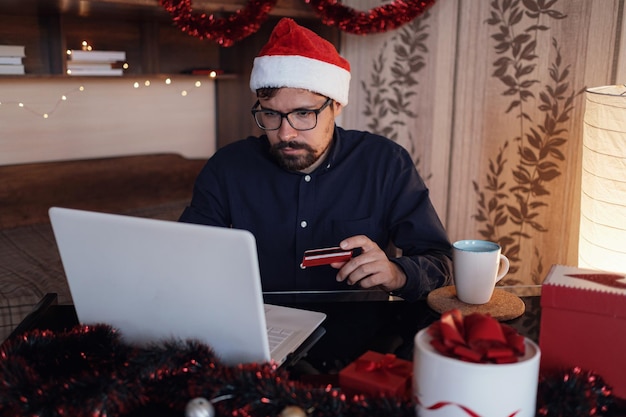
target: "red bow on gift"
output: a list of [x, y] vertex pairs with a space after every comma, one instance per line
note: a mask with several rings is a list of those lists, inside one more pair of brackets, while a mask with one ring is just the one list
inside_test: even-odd
[[396, 360], [396, 355], [392, 354], [386, 354], [379, 360], [375, 360], [360, 358], [356, 360], [356, 371], [363, 372], [373, 372], [377, 371], [388, 372], [401, 375], [405, 373], [407, 368], [406, 364]]
[[502, 324], [488, 314], [473, 313], [463, 317], [459, 309], [455, 309], [444, 313], [439, 321], [434, 323], [427, 329], [432, 338], [431, 344], [438, 352], [446, 356], [455, 358], [465, 361], [479, 363], [493, 363], [500, 364], [517, 362], [519, 356], [523, 356], [525, 352], [525, 342], [524, 337], [520, 335], [510, 326]]

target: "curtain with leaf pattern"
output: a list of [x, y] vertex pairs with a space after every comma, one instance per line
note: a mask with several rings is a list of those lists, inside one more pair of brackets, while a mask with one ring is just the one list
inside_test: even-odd
[[[382, 34], [362, 36], [343, 34], [341, 50], [352, 63], [351, 101], [344, 111], [341, 122], [345, 128], [366, 129], [382, 134], [403, 145], [410, 153], [430, 189], [431, 197], [452, 239], [475, 238], [498, 241], [511, 262], [511, 268], [502, 285], [531, 285], [541, 283], [552, 263], [576, 264], [577, 260], [584, 87], [626, 82], [626, 20], [623, 0], [439, 0], [425, 14], [397, 30]], [[385, 2], [352, 0], [344, 3], [358, 9], [377, 6]]]

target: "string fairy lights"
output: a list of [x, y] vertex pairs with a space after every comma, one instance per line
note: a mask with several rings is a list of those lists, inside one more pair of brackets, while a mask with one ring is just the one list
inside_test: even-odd
[[58, 110], [59, 106], [64, 102], [65, 102], [72, 96], [77, 93], [81, 93], [85, 91], [85, 87], [81, 84], [80, 86], [60, 95], [56, 101], [50, 106], [48, 111], [42, 111], [38, 110], [32, 105], [22, 100], [2, 101], [0, 98], [0, 110], [7, 109], [13, 107], [17, 107], [25, 110], [37, 116], [42, 118], [47, 119], [54, 113]]
[[[63, 104], [75, 99], [79, 94], [83, 94], [89, 90], [84, 83], [63, 93], [56, 97], [48, 106], [29, 102], [29, 99], [17, 99], [3, 100], [0, 92], [0, 116], [4, 112], [17, 108], [28, 112], [39, 118], [48, 119], [61, 108]], [[131, 83], [132, 89], [147, 88], [153, 86], [153, 81], [147, 79], [142, 82], [136, 81]], [[174, 89], [173, 93], [183, 97], [187, 97], [191, 94], [191, 90], [187, 88], [189, 83], [185, 83], [184, 88]], [[162, 81], [165, 85], [172, 86], [183, 83], [176, 83], [169, 77]], [[199, 78], [192, 82], [192, 89], [202, 87], [203, 83]], [[208, 78], [212, 79], [216, 77], [217, 73], [213, 75], [209, 74]], [[46, 110], [40, 110], [43, 106]]]
[[[4, 100], [0, 91], [0, 116], [4, 112], [17, 107], [43, 119], [48, 119], [61, 108], [63, 103], [67, 102], [75, 98], [78, 93], [84, 93], [86, 90], [85, 84], [90, 83], [82, 80], [82, 84], [51, 99], [53, 101], [48, 105], [40, 103], [43, 100], [39, 95], [35, 104], [31, 96], [24, 93], [24, 97], [17, 98], [13, 97]], [[224, 72], [219, 70], [201, 69], [203, 70], [195, 70], [189, 74], [193, 76], [212, 79], [216, 78]], [[152, 86], [152, 81], [147, 79], [142, 82], [138, 81], [132, 82], [132, 89], [146, 88]], [[85, 51], [94, 51], [93, 46], [86, 40], [82, 40], [80, 50]], [[191, 91], [189, 88], [182, 88], [176, 93], [183, 97], [188, 97]], [[192, 84], [192, 89], [202, 87], [202, 80], [196, 79]], [[164, 84], [169, 86], [174, 84], [172, 78], [168, 77], [163, 80]], [[126, 70], [130, 67], [127, 62], [123, 62], [121, 66], [122, 70]], [[73, 51], [68, 48], [67, 53], [68, 57], [72, 55]], [[72, 70], [68, 67], [67, 74], [72, 75]], [[41, 107], [47, 108], [41, 111]]]

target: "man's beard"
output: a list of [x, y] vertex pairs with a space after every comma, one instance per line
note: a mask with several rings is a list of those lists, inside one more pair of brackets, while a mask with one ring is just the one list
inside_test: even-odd
[[[280, 142], [270, 147], [270, 153], [279, 164], [284, 168], [291, 171], [300, 171], [309, 167], [315, 163], [323, 153], [318, 154], [316, 155], [314, 150], [307, 144], [293, 141], [286, 142]], [[307, 152], [303, 155], [287, 155], [281, 152], [280, 150], [288, 147], [295, 149], [302, 149]]]

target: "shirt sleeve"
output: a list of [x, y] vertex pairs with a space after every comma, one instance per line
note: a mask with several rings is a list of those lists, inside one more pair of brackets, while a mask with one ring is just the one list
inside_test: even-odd
[[451, 256], [446, 252], [433, 252], [419, 255], [408, 256], [404, 256], [390, 260], [402, 268], [407, 277], [407, 281], [404, 287], [390, 293], [396, 295], [408, 301], [415, 301], [423, 298], [431, 291], [442, 286], [452, 284], [452, 263]]
[[200, 172], [195, 182], [191, 201], [190, 205], [185, 208], [179, 219], [180, 222], [192, 223], [215, 226], [229, 227], [231, 223], [229, 211], [226, 206], [228, 199], [223, 195], [223, 191], [220, 185], [220, 180], [219, 176], [215, 175], [215, 169], [213, 166], [213, 161], [210, 159]]
[[430, 200], [429, 192], [407, 152], [401, 151], [399, 159], [399, 170], [395, 172], [396, 180], [392, 189], [390, 212], [390, 234], [393, 244], [402, 251], [401, 257], [389, 259], [398, 265], [406, 273], [407, 281], [403, 288], [392, 292], [408, 301], [413, 301], [423, 298], [432, 290], [452, 283], [452, 255], [451, 244], [444, 227]]

